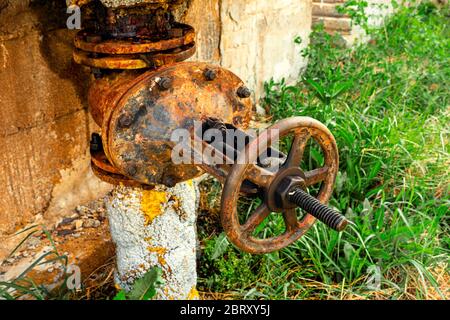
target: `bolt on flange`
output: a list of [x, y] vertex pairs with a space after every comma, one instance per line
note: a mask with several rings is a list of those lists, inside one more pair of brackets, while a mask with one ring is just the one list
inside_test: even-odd
[[248, 87], [244, 86], [241, 86], [237, 91], [237, 95], [241, 98], [249, 98], [251, 95], [251, 91]]

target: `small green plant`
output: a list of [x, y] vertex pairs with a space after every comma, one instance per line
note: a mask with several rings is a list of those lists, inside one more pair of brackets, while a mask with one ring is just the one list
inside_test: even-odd
[[202, 262], [199, 266], [201, 270], [201, 274], [214, 276], [206, 280], [206, 287], [211, 291], [237, 290], [241, 287], [247, 286], [256, 280], [256, 275], [253, 269], [256, 267], [256, 260], [252, 255], [241, 252], [229, 243], [224, 233], [221, 233], [219, 236], [211, 240], [207, 240], [205, 244], [206, 246], [203, 252], [204, 257]]
[[130, 291], [120, 290], [117, 294], [112, 300], [150, 300], [154, 298], [157, 294], [157, 290], [164, 282], [162, 276], [162, 271], [159, 267], [154, 267], [141, 278], [135, 281]]
[[336, 98], [345, 91], [353, 85], [350, 81], [335, 82], [326, 86], [322, 83], [314, 80], [310, 78], [303, 78], [304, 83], [308, 86], [311, 91], [315, 92], [318, 98], [325, 104], [330, 104], [332, 100], [336, 99]]
[[364, 29], [367, 32], [369, 32], [368, 17], [366, 14], [366, 11], [368, 7], [368, 2], [363, 0], [350, 0], [345, 2], [341, 5], [337, 7], [338, 13], [344, 14], [350, 17], [353, 25], [357, 25]]

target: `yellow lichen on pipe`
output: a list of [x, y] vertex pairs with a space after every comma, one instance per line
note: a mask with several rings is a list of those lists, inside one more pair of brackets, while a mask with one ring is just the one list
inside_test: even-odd
[[163, 207], [167, 200], [167, 194], [165, 191], [145, 190], [142, 193], [141, 207], [145, 218], [145, 224], [148, 225], [152, 223], [154, 219], [163, 213]]
[[155, 266], [163, 269], [164, 287], [158, 290], [158, 299], [199, 299], [195, 289], [197, 280], [196, 269], [196, 251], [197, 247], [196, 226], [196, 214], [199, 196], [197, 184], [191, 181], [179, 184], [173, 188], [158, 186], [153, 190], [149, 191], [140, 188], [116, 187], [106, 201], [112, 237], [116, 245], [117, 267], [115, 278], [117, 285], [125, 290], [130, 290], [134, 282]]
[[196, 287], [193, 287], [190, 292], [187, 298], [187, 300], [199, 300], [200, 298], [199, 292], [197, 291]]

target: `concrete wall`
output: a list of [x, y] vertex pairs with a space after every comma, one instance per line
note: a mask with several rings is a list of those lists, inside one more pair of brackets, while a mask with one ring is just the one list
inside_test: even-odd
[[[249, 0], [245, 1], [221, 0], [222, 38], [220, 49], [222, 53], [221, 63], [223, 67], [228, 68], [238, 73], [255, 91], [256, 97], [263, 95], [263, 83], [273, 78], [278, 81], [285, 77], [288, 81], [297, 81], [301, 68], [306, 66], [306, 62], [300, 53], [301, 49], [307, 45], [311, 22], [311, 0], [289, 0], [269, 1]], [[295, 44], [294, 40], [299, 35], [303, 41], [301, 46]]]
[[[286, 0], [270, 1], [250, 0], [244, 1], [222, 0], [192, 0], [185, 15], [182, 20], [195, 26], [198, 34], [197, 38], [199, 46], [197, 54], [194, 59], [217, 63], [226, 68], [230, 69], [243, 79], [254, 92], [257, 99], [263, 95], [263, 83], [273, 77], [277, 82], [283, 78], [289, 81], [296, 81], [302, 68], [306, 66], [306, 60], [300, 55], [300, 51], [308, 44], [308, 38], [311, 30], [312, 12], [312, 0]], [[295, 44], [294, 40], [299, 35], [303, 41], [301, 45]]]
[[7, 1], [2, 0], [0, 4], [0, 210], [0, 235], [9, 234], [34, 221], [37, 215], [45, 212], [50, 215], [67, 207], [72, 207], [81, 201], [85, 201], [97, 195], [99, 190], [105, 190], [105, 186], [96, 181], [88, 169], [87, 146], [91, 124], [85, 103], [83, 99], [87, 75], [71, 62], [72, 40], [73, 33], [61, 28], [65, 23], [65, 11], [61, 11], [63, 7], [40, 1], [17, 0]]

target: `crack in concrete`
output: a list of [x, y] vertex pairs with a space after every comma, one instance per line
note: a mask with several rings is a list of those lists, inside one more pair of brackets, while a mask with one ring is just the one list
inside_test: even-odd
[[219, 37], [218, 42], [219, 64], [220, 65], [222, 66], [223, 54], [222, 42], [223, 32], [223, 19], [222, 15], [223, 7], [223, 0], [219, 0], [218, 3], [219, 9]]
[[81, 111], [83, 111], [87, 112], [88, 107], [83, 107], [74, 110], [68, 113], [56, 116], [51, 120], [49, 121], [41, 121], [33, 124], [29, 126], [21, 127], [16, 127], [16, 129], [14, 132], [4, 133], [0, 135], [1, 138], [10, 137], [19, 134], [23, 132], [32, 130], [32, 129], [44, 127], [45, 125], [54, 123], [60, 120], [75, 114]]

